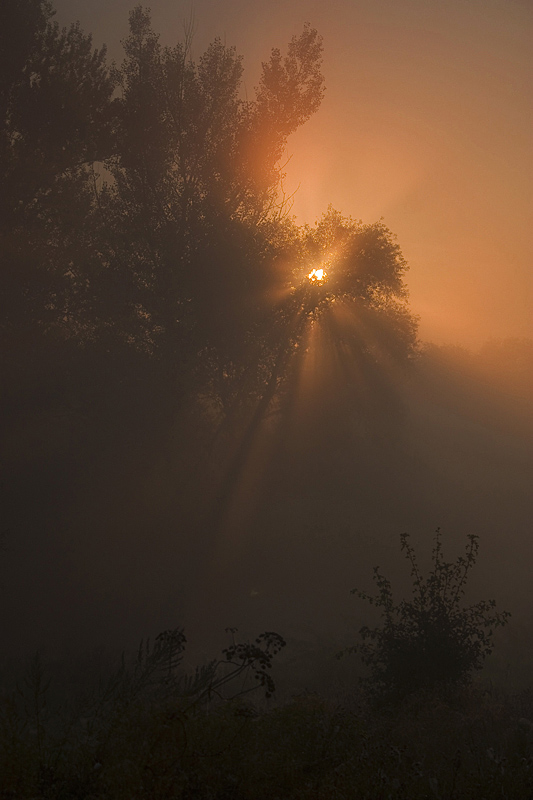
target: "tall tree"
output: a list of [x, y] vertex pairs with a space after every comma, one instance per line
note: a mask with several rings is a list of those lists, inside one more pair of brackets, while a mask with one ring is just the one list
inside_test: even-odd
[[67, 327], [80, 328], [80, 320], [72, 320], [86, 280], [86, 264], [89, 252], [90, 218], [93, 200], [93, 164], [110, 154], [113, 82], [105, 63], [105, 49], [93, 50], [91, 38], [76, 25], [61, 29], [52, 19], [53, 12], [48, 2], [7, 0], [2, 9], [5, 25], [0, 27], [7, 48], [0, 47], [2, 54], [12, 51], [11, 37], [24, 46], [15, 54], [1, 80], [0, 155], [0, 249], [2, 256], [0, 278], [4, 303], [3, 332], [10, 341], [20, 341], [28, 335], [30, 347], [36, 330], [61, 330], [67, 335]]
[[132, 320], [143, 320], [136, 330], [145, 336], [144, 345], [183, 371], [185, 361], [198, 364], [200, 354], [209, 372], [216, 361], [220, 372], [232, 370], [257, 319], [268, 313], [281, 277], [271, 264], [291, 239], [291, 226], [283, 220], [276, 197], [280, 179], [279, 161], [288, 136], [316, 110], [322, 97], [321, 41], [316, 31], [306, 27], [300, 37], [293, 37], [284, 61], [277, 50], [265, 65], [255, 101], [245, 101], [241, 96], [242, 61], [235, 51], [215, 39], [195, 65], [189, 58], [187, 41], [172, 48], [161, 48], [147, 11], [139, 6], [130, 13], [130, 34], [124, 43], [125, 59], [118, 75], [121, 87], [119, 140], [115, 156], [107, 162], [115, 183], [102, 200], [116, 233], [109, 250], [109, 268], [121, 270], [120, 283], [129, 282], [128, 301]]

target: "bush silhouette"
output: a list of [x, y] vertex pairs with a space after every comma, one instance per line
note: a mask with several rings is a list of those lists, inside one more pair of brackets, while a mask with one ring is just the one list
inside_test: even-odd
[[505, 625], [510, 613], [495, 611], [495, 600], [482, 600], [471, 606], [463, 606], [463, 600], [468, 575], [476, 561], [479, 548], [477, 535], [469, 535], [465, 553], [454, 562], [444, 561], [441, 533], [437, 528], [432, 553], [432, 570], [426, 578], [422, 576], [413, 547], [406, 532], [400, 536], [401, 549], [410, 563], [413, 582], [412, 599], [394, 603], [390, 581], [381, 574], [379, 567], [374, 568], [373, 578], [378, 590], [375, 597], [355, 589], [351, 592], [382, 610], [382, 624], [374, 629], [364, 625], [360, 630], [361, 643], [342, 652], [358, 652], [363, 662], [371, 671], [363, 681], [373, 699], [386, 701], [399, 700], [416, 690], [449, 684], [457, 686], [468, 684], [474, 671], [481, 669], [485, 659], [493, 650], [493, 632], [496, 627]]

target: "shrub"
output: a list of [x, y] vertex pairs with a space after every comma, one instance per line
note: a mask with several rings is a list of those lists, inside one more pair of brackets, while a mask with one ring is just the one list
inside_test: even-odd
[[371, 696], [378, 700], [398, 700], [421, 688], [432, 689], [439, 685], [465, 685], [470, 681], [473, 671], [481, 669], [485, 659], [493, 650], [493, 629], [507, 623], [510, 613], [495, 611], [495, 600], [483, 600], [469, 606], [462, 605], [468, 574], [476, 561], [479, 548], [478, 536], [469, 535], [465, 553], [454, 562], [444, 561], [441, 534], [437, 528], [432, 553], [432, 569], [427, 577], [422, 576], [413, 547], [406, 532], [400, 536], [401, 549], [410, 563], [413, 585], [412, 598], [395, 604], [390, 581], [381, 574], [379, 567], [374, 568], [373, 579], [377, 588], [376, 597], [355, 589], [351, 592], [382, 610], [382, 624], [374, 629], [364, 625], [359, 631], [362, 642], [339, 653], [358, 652], [363, 662], [370, 670], [368, 677], [363, 679]]

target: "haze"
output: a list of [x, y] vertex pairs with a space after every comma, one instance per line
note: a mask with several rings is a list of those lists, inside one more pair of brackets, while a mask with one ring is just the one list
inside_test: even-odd
[[58, 26], [49, 0], [0, 0], [0, 491], [0, 797], [184, 798], [489, 797], [531, 798], [533, 753], [533, 538], [533, 342], [531, 324], [531, 4], [493, 0], [379, 0], [311, 2], [200, 0], [193, 6], [154, 0], [153, 11], [121, 2], [59, 0]]
[[[531, 336], [532, 326], [531, 238], [533, 161], [531, 53], [532, 9], [530, 2], [479, 0], [439, 2], [435, 0], [364, 0], [360, 2], [271, 2], [259, 4], [233, 0], [199, 1], [193, 4], [152, 0], [153, 25], [165, 45], [182, 40], [184, 23], [194, 16], [193, 58], [217, 35], [245, 57], [245, 85], [253, 95], [261, 64], [275, 45], [281, 48], [307, 20], [323, 35], [326, 95], [319, 112], [288, 141], [285, 191], [289, 195], [295, 191], [293, 211], [299, 222], [313, 223], [330, 204], [345, 214], [370, 223], [382, 217], [395, 234], [411, 267], [409, 281], [412, 308], [421, 316], [420, 334], [423, 339], [477, 347], [490, 338]], [[121, 60], [119, 41], [127, 34], [128, 2], [57, 2], [59, 22], [66, 24], [77, 18], [98, 45], [106, 41], [112, 57]]]
[[[402, 591], [407, 578], [397, 539], [405, 531], [428, 560], [434, 530], [441, 526], [451, 558], [461, 551], [466, 535], [480, 535], [482, 550], [472, 592], [495, 598], [513, 613], [513, 627], [494, 671], [526, 678], [531, 668], [531, 531], [533, 344], [530, 335], [531, 151], [528, 38], [531, 20], [528, 6], [510, 2], [294, 3], [197, 2], [190, 61], [182, 49], [159, 50], [182, 41], [190, 7], [155, 1], [152, 15], [121, 3], [59, 3], [58, 21], [82, 23], [65, 34], [35, 23], [20, 8], [41, 10], [39, 0], [12, 0], [11, 28], [21, 36], [4, 35], [5, 70], [0, 72], [0, 169], [0, 292], [6, 308], [0, 324], [2, 486], [5, 492], [0, 581], [5, 657], [45, 649], [58, 658], [102, 645], [118, 651], [160, 631], [184, 626], [199, 663], [225, 640], [225, 627], [237, 627], [245, 638], [265, 629], [288, 637], [296, 673], [309, 668], [311, 681], [330, 680], [332, 653], [353, 641], [364, 612], [351, 601], [350, 588], [368, 587], [375, 564], [389, 570]], [[279, 156], [287, 161], [281, 196], [292, 199], [292, 220], [278, 203]], [[108, 56], [94, 54], [85, 33], [110, 46]], [[218, 34], [244, 56], [244, 76], [233, 52], [214, 40]]]

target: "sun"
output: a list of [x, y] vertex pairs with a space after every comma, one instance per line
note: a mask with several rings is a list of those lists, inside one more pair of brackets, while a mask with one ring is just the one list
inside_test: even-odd
[[317, 269], [313, 269], [307, 276], [310, 282], [316, 284], [321, 284], [326, 280], [327, 276], [326, 271], [322, 268]]

